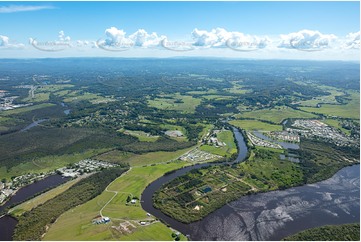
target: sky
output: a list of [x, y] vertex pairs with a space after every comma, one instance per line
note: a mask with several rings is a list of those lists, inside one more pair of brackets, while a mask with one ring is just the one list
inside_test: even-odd
[[360, 5], [359, 1], [349, 2], [47, 2], [0, 2], [0, 58], [78, 57], [102, 56], [117, 57], [160, 57], [183, 56], [201, 56], [266, 59], [311, 59], [334, 60], [359, 60], [360, 52]]

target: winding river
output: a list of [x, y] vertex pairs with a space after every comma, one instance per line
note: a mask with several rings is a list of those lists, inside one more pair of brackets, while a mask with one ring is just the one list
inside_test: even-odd
[[[18, 190], [15, 195], [10, 198], [4, 205], [0, 206], [0, 211], [2, 211], [6, 208], [14, 204], [17, 204], [22, 202], [41, 192], [57, 186], [69, 180], [69, 178], [63, 178], [61, 175], [55, 174], [47, 177], [41, 180], [28, 185]], [[12, 217], [8, 215], [4, 215], [6, 216], [0, 217], [0, 226], [1, 230], [0, 237], [0, 241], [7, 241], [12, 240], [12, 235], [14, 231], [15, 227], [18, 221]]]
[[[280, 240], [284, 237], [309, 228], [332, 224], [354, 223], [360, 221], [360, 165], [351, 166], [342, 169], [331, 178], [321, 182], [283, 190], [257, 194], [243, 197], [220, 208], [199, 221], [189, 224], [182, 223], [170, 217], [153, 207], [152, 198], [153, 194], [164, 184], [179, 176], [183, 175], [193, 169], [224, 163], [213, 163], [211, 164], [200, 164], [178, 170], [171, 174], [163, 176], [152, 183], [145, 189], [141, 197], [143, 209], [166, 222], [173, 228], [187, 235], [190, 240], [235, 240], [239, 241], [256, 240]], [[233, 163], [243, 161], [247, 155], [247, 148], [242, 135], [236, 128], [233, 129], [239, 148], [239, 155]]]

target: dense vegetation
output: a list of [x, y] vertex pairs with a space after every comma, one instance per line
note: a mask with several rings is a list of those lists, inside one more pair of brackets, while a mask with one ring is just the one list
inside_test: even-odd
[[309, 229], [287, 237], [282, 240], [289, 241], [360, 241], [360, 224], [358, 223], [356, 224], [334, 225], [330, 225]]
[[55, 222], [60, 215], [71, 208], [90, 200], [100, 194], [105, 189], [108, 184], [127, 170], [125, 167], [117, 167], [115, 168], [107, 169], [92, 175], [82, 180], [74, 185], [63, 193], [35, 208], [28, 212], [25, 212], [22, 216], [18, 218], [19, 222], [16, 227], [13, 239], [16, 240], [40, 240], [42, 235], [46, 232], [46, 225], [48, 225]]

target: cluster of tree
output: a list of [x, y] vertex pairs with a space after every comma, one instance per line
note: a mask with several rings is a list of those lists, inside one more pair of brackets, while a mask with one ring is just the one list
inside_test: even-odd
[[174, 151], [190, 147], [196, 144], [196, 142], [194, 141], [179, 142], [175, 140], [168, 138], [164, 137], [160, 137], [157, 141], [153, 142], [144, 142], [138, 141], [125, 145], [121, 147], [122, 150], [130, 152], [139, 154], [142, 153], [158, 151]]
[[360, 241], [360, 226], [359, 222], [354, 224], [331, 225], [324, 226], [305, 230], [293, 235], [287, 237], [282, 240], [289, 241]]
[[121, 167], [116, 167], [101, 171], [82, 180], [74, 185], [64, 192], [42, 204], [28, 212], [26, 212], [18, 219], [19, 221], [15, 229], [13, 240], [40, 240], [42, 235], [45, 231], [48, 224], [54, 223], [61, 214], [74, 207], [90, 200], [100, 194], [106, 187], [109, 183], [118, 177], [127, 170], [127, 168]]

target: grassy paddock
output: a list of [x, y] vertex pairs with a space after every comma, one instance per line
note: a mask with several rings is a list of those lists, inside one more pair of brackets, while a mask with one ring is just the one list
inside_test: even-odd
[[252, 130], [271, 131], [280, 131], [282, 130], [282, 126], [280, 125], [276, 125], [270, 124], [263, 122], [255, 120], [233, 120], [229, 122], [230, 124], [243, 129], [248, 130]]
[[117, 150], [114, 150], [107, 153], [105, 153], [96, 157], [96, 159], [119, 163], [127, 163], [131, 166], [143, 166], [159, 163], [178, 158], [180, 156], [188, 151], [194, 147], [192, 147], [172, 152], [165, 152], [161, 151], [157, 152], [152, 152], [140, 155], [130, 153]]
[[352, 99], [345, 105], [340, 105], [322, 104], [320, 108], [308, 107], [300, 107], [300, 110], [301, 109], [308, 112], [312, 112], [324, 114], [324, 115], [335, 116], [346, 118], [359, 119], [360, 115], [360, 94], [361, 93], [353, 91], [348, 93], [352, 94], [348, 97]]
[[260, 120], [267, 120], [275, 123], [279, 123], [280, 124], [284, 119], [291, 118], [316, 118], [317, 116], [311, 113], [307, 113], [302, 111], [292, 109], [292, 108], [284, 106], [280, 106], [282, 107], [275, 107], [277, 108], [258, 110], [249, 112], [245, 112], [241, 114], [237, 115], [243, 118], [252, 118]]
[[[148, 100], [148, 105], [152, 107], [159, 108], [157, 109], [170, 110], [181, 111], [187, 113], [194, 113], [195, 109], [201, 102], [201, 100], [197, 98], [194, 98], [191, 96], [180, 95], [179, 93], [171, 95], [170, 94], [170, 98], [165, 97], [163, 98], [156, 98], [153, 100]], [[181, 101], [178, 104], [177, 100]]]

